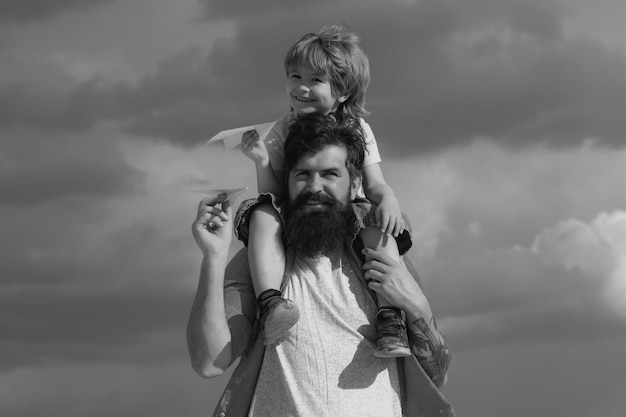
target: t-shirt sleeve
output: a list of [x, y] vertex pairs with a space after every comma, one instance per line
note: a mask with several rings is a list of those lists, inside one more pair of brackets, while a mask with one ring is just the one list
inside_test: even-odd
[[381, 159], [376, 140], [372, 130], [368, 123], [361, 119], [361, 126], [363, 130], [365, 142], [366, 142], [366, 150], [363, 167], [375, 164], [381, 162]]
[[276, 121], [264, 139], [269, 155], [270, 163], [272, 168], [275, 173], [277, 172], [284, 173], [285, 169], [284, 152], [284, 144], [287, 136], [289, 124], [289, 118], [288, 115]]

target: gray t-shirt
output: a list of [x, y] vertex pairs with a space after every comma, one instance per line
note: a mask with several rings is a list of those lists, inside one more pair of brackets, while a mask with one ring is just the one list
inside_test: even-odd
[[285, 296], [298, 304], [301, 315], [289, 338], [276, 347], [267, 347], [249, 415], [255, 417], [323, 417], [327, 416], [358, 417], [402, 416], [398, 371], [395, 359], [376, 358], [373, 354], [376, 337], [374, 318], [377, 308], [375, 303], [345, 255], [339, 254], [334, 261], [326, 257], [315, 260], [301, 259], [292, 255], [287, 265], [288, 280], [285, 289]]

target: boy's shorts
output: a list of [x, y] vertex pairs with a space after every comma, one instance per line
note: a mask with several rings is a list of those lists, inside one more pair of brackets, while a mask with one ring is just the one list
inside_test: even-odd
[[[235, 235], [247, 246], [249, 235], [249, 222], [252, 211], [259, 206], [266, 204], [270, 204], [277, 212], [281, 220], [284, 231], [285, 220], [284, 217], [285, 213], [284, 202], [281, 198], [271, 193], [262, 193], [255, 198], [244, 200], [241, 204], [236, 214], [234, 224]], [[377, 205], [364, 198], [357, 197], [351, 204], [355, 217], [354, 238], [363, 228], [378, 227], [375, 214]], [[410, 224], [404, 212], [403, 217], [406, 225], [405, 229], [396, 239], [397, 244], [400, 255], [404, 255], [412, 246], [412, 242]]]

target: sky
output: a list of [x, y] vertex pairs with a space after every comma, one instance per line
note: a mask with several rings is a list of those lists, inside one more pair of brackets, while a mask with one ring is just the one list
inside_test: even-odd
[[621, 417], [626, 407], [626, 239], [626, 24], [626, 4], [620, 0], [371, 0], [303, 1], [157, 0], [0, 0], [0, 416], [201, 416], [211, 412], [228, 378], [202, 379], [191, 370], [185, 343], [185, 327], [198, 278], [201, 255], [189, 231], [202, 188], [249, 187], [244, 199], [257, 192], [253, 164], [238, 151], [204, 143], [220, 130], [275, 120], [288, 110], [282, 61], [287, 48], [303, 35], [329, 23], [345, 22], [368, 46], [373, 80], [367, 94], [368, 117], [383, 156], [382, 170], [412, 222], [415, 244], [409, 255], [418, 269], [442, 331], [453, 348], [453, 360], [444, 392], [461, 417], [521, 416]]

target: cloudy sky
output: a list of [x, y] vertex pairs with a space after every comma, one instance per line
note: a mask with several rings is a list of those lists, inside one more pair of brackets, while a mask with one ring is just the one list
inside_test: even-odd
[[201, 260], [189, 229], [201, 188], [250, 187], [247, 197], [255, 191], [254, 167], [242, 154], [204, 143], [219, 130], [274, 120], [287, 110], [282, 62], [286, 49], [302, 35], [329, 23], [345, 21], [369, 46], [373, 80], [368, 95], [369, 120], [383, 155], [383, 170], [413, 222], [416, 244], [410, 255], [418, 265], [442, 329], [455, 353], [445, 392], [461, 417], [521, 416], [618, 417], [626, 407], [626, 186], [626, 4], [621, 0], [343, 0], [339, 1], [125, 0], [0, 0], [0, 416], [202, 416], [211, 411], [227, 379], [204, 380], [192, 373], [183, 335]]

